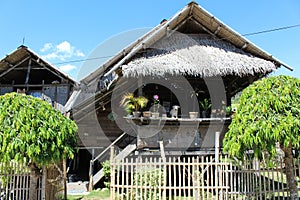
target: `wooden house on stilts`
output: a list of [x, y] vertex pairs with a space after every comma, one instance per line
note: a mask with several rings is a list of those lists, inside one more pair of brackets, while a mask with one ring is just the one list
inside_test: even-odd
[[[246, 87], [255, 81], [265, 76], [282, 66], [291, 69], [290, 67], [258, 47], [244, 37], [239, 34], [194, 2], [191, 2], [168, 20], [164, 20], [157, 26], [128, 46], [81, 81], [81, 89], [74, 92], [67, 104], [66, 109], [71, 111], [74, 119], [78, 123], [81, 149], [77, 159], [81, 161], [74, 166], [74, 171], [87, 180], [89, 175], [94, 186], [101, 178], [98, 161], [102, 161], [108, 158], [109, 152], [109, 147], [114, 146], [120, 151], [119, 157], [151, 155], [160, 155], [162, 150], [167, 155], [198, 155], [213, 152], [222, 145], [222, 139], [231, 121], [230, 115], [226, 114], [226, 108], [230, 108], [232, 98]], [[149, 99], [147, 106], [140, 111], [145, 113], [140, 116], [129, 116], [119, 104], [125, 93], [132, 93], [136, 96], [143, 96]], [[151, 116], [148, 111], [159, 114]], [[155, 105], [159, 99], [159, 106]], [[202, 111], [208, 110], [208, 114]]]

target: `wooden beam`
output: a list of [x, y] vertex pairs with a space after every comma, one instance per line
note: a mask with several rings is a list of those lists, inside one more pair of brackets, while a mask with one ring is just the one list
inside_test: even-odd
[[197, 24], [205, 31], [214, 37], [216, 37], [216, 35], [209, 30], [203, 25], [196, 20], [197, 19], [192, 18], [193, 21]]
[[240, 48], [243, 50], [248, 47], [248, 42], [245, 42], [243, 46]]
[[[25, 81], [25, 85], [27, 85], [29, 81], [30, 72], [31, 66], [31, 59], [30, 59], [28, 64], [26, 77]], [[27, 89], [28, 91], [28, 86]]]
[[190, 16], [184, 20], [179, 24], [173, 28], [173, 31], [176, 31], [183, 26], [186, 22], [192, 18], [192, 16]]
[[20, 65], [29, 59], [30, 59], [30, 56], [27, 57], [12, 67], [0, 74], [0, 78], [7, 74], [8, 73], [13, 70]]
[[[32, 65], [31, 70], [42, 70], [46, 68], [42, 67], [33, 67]], [[14, 69], [16, 70], [26, 70], [29, 68], [27, 67], [20, 67], [18, 68]]]
[[13, 67], [14, 65], [9, 62], [8, 61], [4, 59], [3, 62], [8, 64], [10, 66], [8, 67]]
[[[32, 87], [52, 87], [55, 85], [51, 84], [45, 84], [41, 83], [43, 84], [26, 84], [28, 85], [24, 84], [13, 84], [14, 87], [27, 87], [25, 86]], [[1, 84], [0, 87], [12, 86], [12, 84]], [[58, 86], [68, 86], [68, 84], [58, 84]]]
[[142, 76], [139, 76], [138, 81], [138, 95], [141, 96], [143, 95], [143, 90], [142, 92], [143, 87], [142, 89], [143, 84], [143, 80]]
[[215, 30], [213, 34], [215, 35], [220, 31], [221, 27], [221, 25], [219, 25], [216, 30]]

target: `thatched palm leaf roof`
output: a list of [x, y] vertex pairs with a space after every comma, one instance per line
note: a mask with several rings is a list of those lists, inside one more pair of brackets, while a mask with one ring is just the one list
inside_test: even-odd
[[[104, 63], [96, 70], [80, 81], [81, 87], [85, 90], [80, 92], [91, 91], [94, 93], [107, 93], [112, 89], [111, 85], [118, 80], [119, 75], [130, 77], [137, 77], [138, 75], [149, 76], [163, 76], [167, 74], [207, 77], [216, 76], [216, 75], [225, 76], [229, 79], [234, 76], [234, 80], [229, 80], [230, 84], [239, 85], [232, 90], [238, 91], [247, 86], [256, 79], [264, 76], [282, 66], [292, 70], [292, 67], [279, 60], [267, 52], [263, 50], [241, 35], [204, 9], [195, 2], [191, 2], [169, 19], [159, 24], [143, 36], [122, 50], [108, 61]], [[184, 34], [172, 34], [172, 31], [177, 31]], [[187, 35], [192, 33], [197, 35]], [[248, 81], [246, 75], [250, 77]], [[70, 103], [71, 107], [75, 106]]]
[[123, 75], [127, 77], [136, 77], [140, 75], [145, 76], [164, 76], [165, 74], [176, 75], [188, 75], [204, 77], [233, 75], [242, 76], [252, 74], [261, 73], [265, 74], [271, 72], [277, 68], [272, 62], [256, 57], [237, 48], [233, 45], [226, 41], [211, 37], [211, 36], [203, 34], [196, 34], [190, 35], [175, 33], [158, 41], [150, 48], [147, 51], [137, 55], [132, 61], [127, 64], [122, 66]]

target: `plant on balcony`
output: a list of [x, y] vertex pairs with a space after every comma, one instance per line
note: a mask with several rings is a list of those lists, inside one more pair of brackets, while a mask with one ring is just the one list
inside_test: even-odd
[[160, 103], [159, 96], [157, 95], [153, 95], [153, 101], [152, 106], [153, 112], [158, 112], [160, 107]]
[[211, 107], [211, 105], [210, 101], [206, 98], [204, 100], [199, 102], [200, 108], [202, 111], [202, 117], [207, 117], [209, 111]]
[[232, 112], [232, 107], [230, 106], [226, 106], [225, 111], [226, 111], [226, 115], [227, 117], [231, 116]]
[[140, 109], [145, 108], [148, 102], [148, 99], [146, 97], [142, 96], [135, 97], [133, 93], [127, 93], [125, 94], [124, 94], [120, 103], [124, 108], [127, 113], [135, 115], [135, 116], [140, 115]]

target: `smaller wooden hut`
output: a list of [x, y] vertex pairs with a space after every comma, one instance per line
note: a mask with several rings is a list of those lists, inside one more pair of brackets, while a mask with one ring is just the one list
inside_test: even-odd
[[56, 108], [64, 112], [64, 106], [71, 95], [75, 87], [78, 83], [73, 79], [54, 67], [39, 56], [27, 47], [23, 45], [16, 50], [5, 57], [0, 61], [0, 95], [10, 92], [20, 92], [24, 93], [43, 99], [47, 101]]

